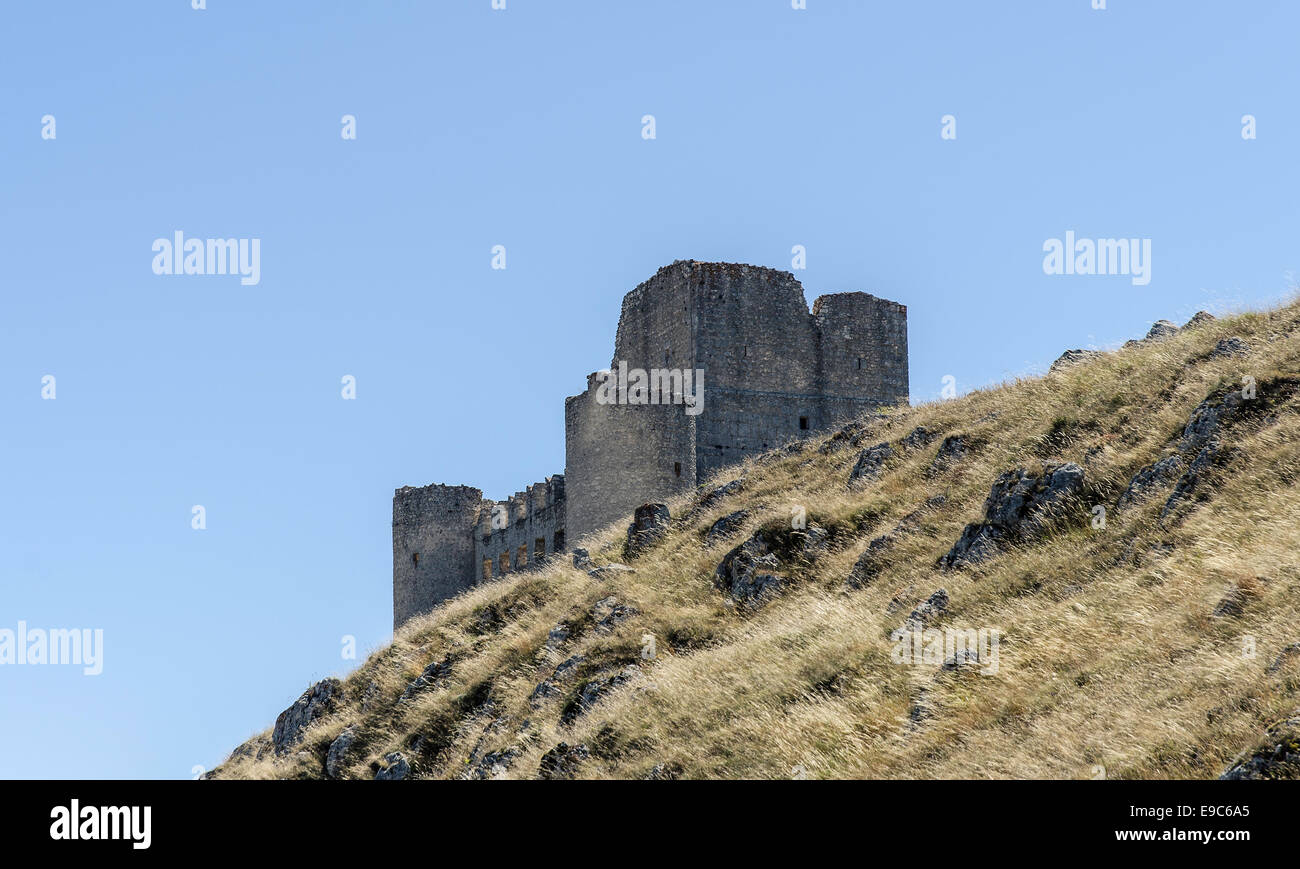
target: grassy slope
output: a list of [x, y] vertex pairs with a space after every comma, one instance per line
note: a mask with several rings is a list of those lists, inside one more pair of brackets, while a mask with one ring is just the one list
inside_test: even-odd
[[[873, 422], [860, 447], [899, 438], [919, 425], [985, 442], [967, 461], [935, 476], [926, 473], [941, 441], [895, 459], [878, 481], [855, 492], [844, 484], [860, 449], [821, 453], [817, 439], [801, 454], [748, 463], [713, 482], [747, 474], [746, 489], [673, 530], [665, 542], [631, 563], [637, 572], [598, 580], [564, 563], [483, 586], [406, 625], [393, 642], [347, 678], [344, 708], [311, 727], [299, 751], [277, 760], [234, 757], [217, 771], [222, 778], [320, 777], [326, 748], [346, 725], [362, 735], [345, 774], [368, 779], [385, 753], [402, 750], [418, 777], [458, 777], [475, 768], [485, 751], [520, 750], [505, 776], [534, 777], [542, 754], [561, 741], [590, 748], [577, 773], [585, 777], [640, 777], [664, 763], [684, 777], [1095, 777], [1211, 777], [1300, 703], [1300, 663], [1265, 672], [1283, 647], [1300, 639], [1300, 460], [1300, 420], [1293, 402], [1282, 403], [1272, 424], [1238, 428], [1228, 440], [1241, 452], [1181, 523], [1157, 522], [1165, 493], [1120, 514], [1112, 506], [1135, 471], [1160, 457], [1202, 399], [1250, 374], [1268, 402], [1270, 378], [1300, 373], [1300, 303], [1280, 310], [1212, 322], [1157, 344], [1126, 349], [1057, 373], [903, 411]], [[997, 474], [1046, 459], [1075, 461], [1086, 467], [1091, 502], [1112, 505], [1103, 531], [1082, 523], [973, 569], [944, 574], [933, 566], [980, 511]], [[786, 567], [796, 582], [755, 612], [737, 610], [712, 584], [713, 571], [725, 553], [759, 525], [787, 525], [795, 504], [838, 535], [830, 552], [813, 562]], [[953, 600], [940, 625], [1001, 630], [1000, 670], [995, 676], [894, 664], [889, 636], [913, 607], [941, 586]], [[890, 564], [868, 588], [847, 591], [844, 579], [866, 544], [937, 493], [948, 498], [889, 554]], [[631, 665], [643, 672], [566, 726], [560, 715], [587, 680]], [[528, 694], [561, 660], [584, 654], [578, 676], [538, 708]], [[739, 534], [706, 549], [701, 534], [715, 519], [742, 506], [756, 511]], [[595, 630], [589, 612], [610, 594], [640, 611], [610, 632]], [[395, 700], [428, 664], [451, 654], [451, 676], [403, 704]], [[1248, 359], [1204, 359], [1217, 339], [1241, 335], [1255, 348]], [[596, 563], [621, 559], [622, 526], [587, 541]], [[1235, 586], [1245, 598], [1241, 616], [1213, 617], [1216, 604]], [[549, 630], [565, 621], [574, 635], [556, 650], [545, 647]], [[655, 636], [656, 659], [641, 660], [644, 634]], [[916, 725], [910, 715], [921, 698], [929, 715]], [[1246, 636], [1254, 636], [1257, 656], [1242, 654]], [[692, 504], [684, 499], [669, 504], [677, 518]]]

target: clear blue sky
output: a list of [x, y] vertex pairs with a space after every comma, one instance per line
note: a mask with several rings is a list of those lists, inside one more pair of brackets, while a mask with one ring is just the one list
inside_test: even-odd
[[[936, 400], [948, 373], [962, 392], [1046, 367], [1062, 350], [1140, 337], [1154, 319], [1277, 299], [1300, 268], [1300, 117], [1297, 113], [1296, 4], [1112, 0], [1099, 12], [1086, 0], [897, 3], [809, 0], [804, 12], [784, 0], [609, 2], [451, 0], [375, 3], [155, 2], [7, 4], [0, 50], [0, 626], [103, 628], [104, 674], [92, 678], [71, 667], [0, 666], [0, 777], [187, 777], [265, 726], [313, 680], [354, 667], [340, 657], [341, 637], [355, 635], [362, 655], [391, 638], [390, 497], [401, 484], [468, 483], [500, 498], [563, 468], [563, 399], [609, 361], [621, 295], [674, 259], [726, 260], [789, 268], [792, 245], [807, 246], [806, 295], [864, 289], [908, 305], [913, 401]], [[189, 236], [261, 238], [261, 284], [243, 287], [235, 277], [154, 276], [152, 242], [180, 230]], [[1045, 276], [1042, 243], [1065, 234], [1152, 239], [1152, 282], [1135, 287], [1127, 277]], [[1259, 138], [1243, 141], [1241, 115], [1255, 114]], [[340, 138], [342, 115], [356, 115], [357, 140]], [[341, 400], [342, 375], [357, 377], [357, 400]], [[942, 115], [956, 115], [957, 139], [940, 139]], [[495, 244], [507, 246], [507, 270], [489, 268]], [[191, 530], [193, 504], [207, 508], [207, 530]], [[57, 377], [57, 399], [40, 399], [44, 374]], [[655, 115], [657, 139], [641, 139], [642, 115]], [[43, 115], [56, 116], [56, 139], [41, 139]]]

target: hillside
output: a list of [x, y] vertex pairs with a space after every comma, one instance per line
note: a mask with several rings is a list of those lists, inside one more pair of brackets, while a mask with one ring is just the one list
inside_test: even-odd
[[[946, 401], [882, 414], [740, 465], [668, 507], [671, 519], [647, 510], [628, 552], [626, 522], [584, 542], [591, 562], [579, 569], [568, 559], [482, 586], [405, 625], [393, 642], [344, 679], [320, 682], [210, 775], [214, 778], [791, 778], [1213, 778], [1233, 766], [1241, 777], [1300, 777], [1300, 333], [1300, 303], [1276, 310], [1153, 328], [1151, 336], [1111, 353], [1068, 353], [1052, 372]], [[967, 629], [986, 642], [968, 654], [941, 643]], [[902, 651], [929, 647], [920, 660], [899, 661]], [[919, 647], [895, 631], [923, 631]]]

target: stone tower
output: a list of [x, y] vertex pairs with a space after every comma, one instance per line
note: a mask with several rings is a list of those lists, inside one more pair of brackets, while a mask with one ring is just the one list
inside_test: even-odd
[[477, 522], [483, 501], [481, 491], [467, 486], [431, 485], [423, 488], [403, 487], [395, 492], [393, 506], [393, 599], [395, 627], [416, 614], [429, 611], [439, 602], [453, 596], [473, 584], [474, 537], [469, 532]]
[[788, 272], [747, 265], [677, 260], [628, 293], [623, 300], [610, 370], [657, 372], [667, 384], [670, 373], [703, 376], [698, 404], [610, 402], [602, 387], [612, 381], [609, 371], [590, 374], [584, 391], [565, 400], [566, 470], [500, 503], [484, 500], [479, 489], [438, 485], [398, 489], [394, 498], [394, 627], [477, 583], [533, 565], [567, 549], [569, 543], [628, 516], [637, 505], [691, 490], [716, 470], [877, 408], [909, 401], [906, 307], [859, 291], [817, 297], [810, 313], [800, 283]]
[[593, 374], [584, 393], [566, 399], [566, 477], [568, 481], [570, 532], [575, 539], [623, 517], [641, 503], [692, 489], [716, 470], [883, 405], [908, 402], [906, 307], [859, 291], [818, 297], [810, 314], [801, 285], [790, 273], [748, 265], [678, 261], [662, 269], [624, 297], [611, 367], [685, 369], [704, 371], [703, 409], [693, 417], [674, 405], [611, 405], [598, 402]]

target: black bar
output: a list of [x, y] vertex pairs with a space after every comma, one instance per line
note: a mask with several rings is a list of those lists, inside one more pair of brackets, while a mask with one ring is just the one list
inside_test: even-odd
[[[1237, 855], [1254, 846], [1284, 847], [1293, 835], [1297, 790], [1282, 783], [1164, 782], [681, 782], [652, 786], [641, 783], [413, 784], [399, 787], [321, 782], [97, 782], [3, 782], [0, 789], [8, 809], [0, 826], [7, 842], [52, 853], [191, 856], [284, 854], [333, 861], [346, 854], [393, 860], [412, 847], [437, 861], [474, 847], [498, 857], [515, 844], [537, 855], [591, 852], [610, 859], [625, 848], [631, 857], [647, 847], [699, 842], [701, 851], [761, 849], [774, 840], [817, 851], [848, 845], [863, 855], [909, 843], [938, 857], [944, 852], [1041, 855], [1046, 845], [1054, 856], [1113, 853]], [[70, 810], [75, 799], [83, 818], [87, 807], [150, 806], [149, 848], [135, 849], [129, 835], [117, 840], [53, 839], [51, 835], [59, 808]], [[1210, 831], [1209, 842], [1186, 839], [1187, 831]], [[1128, 835], [1154, 835], [1154, 841], [1120, 840]], [[1223, 833], [1243, 833], [1244, 840], [1223, 840]]]

